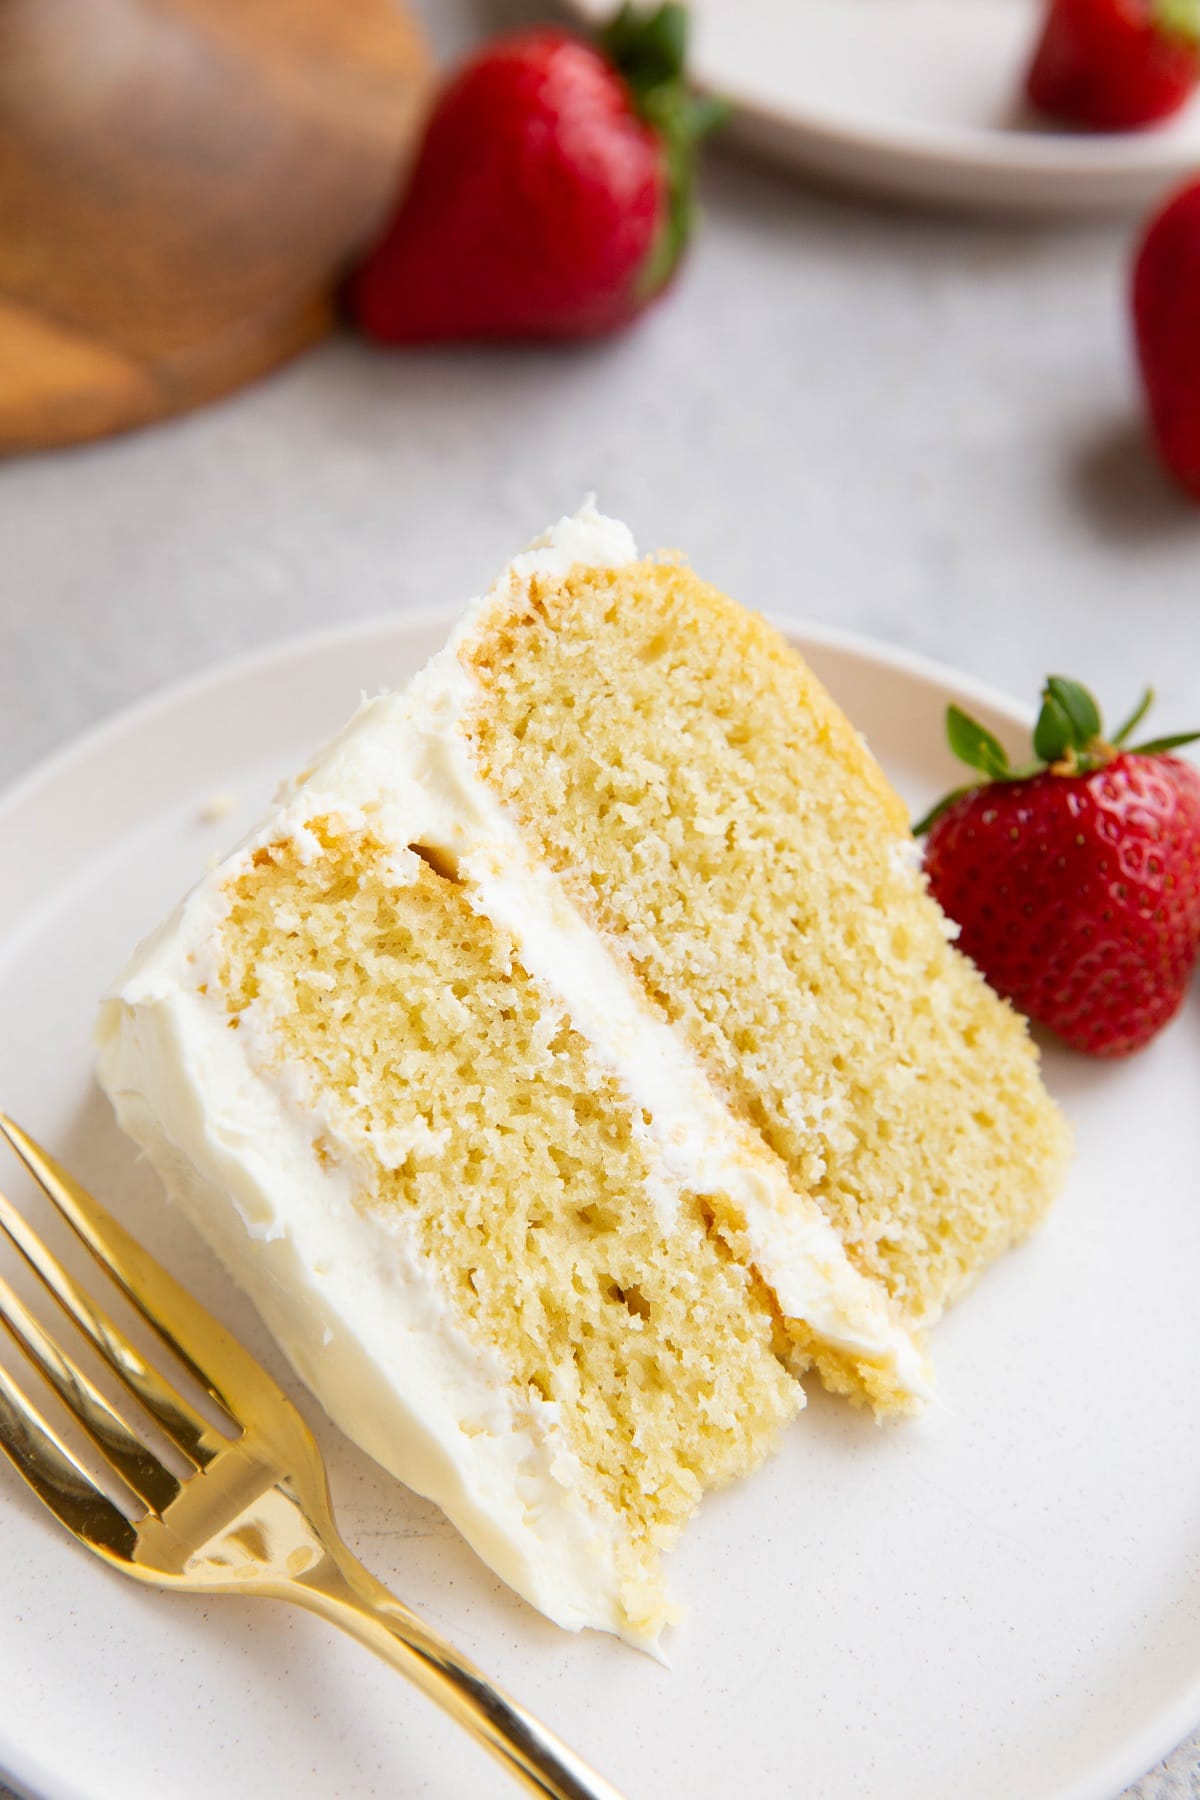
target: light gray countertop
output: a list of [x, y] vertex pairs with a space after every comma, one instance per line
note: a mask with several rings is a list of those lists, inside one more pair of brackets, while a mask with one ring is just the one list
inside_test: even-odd
[[[245, 394], [173, 425], [80, 451], [11, 462], [0, 471], [0, 781], [7, 780], [92, 722], [171, 679], [278, 636], [372, 613], [467, 597], [531, 534], [594, 489], [603, 508], [627, 519], [645, 546], [682, 546], [706, 577], [760, 608], [841, 625], [929, 654], [1031, 700], [1047, 669], [1080, 675], [1117, 715], [1154, 679], [1162, 730], [1200, 723], [1200, 513], [1172, 492], [1143, 446], [1125, 309], [1129, 228], [976, 224], [883, 209], [823, 193], [724, 151], [708, 163], [705, 228], [679, 287], [637, 328], [614, 342], [574, 350], [381, 356], [340, 338]], [[1129, 1792], [1145, 1800], [1200, 1794], [1200, 1736]], [[461, 0], [435, 10], [440, 49], [454, 51], [493, 13]]]

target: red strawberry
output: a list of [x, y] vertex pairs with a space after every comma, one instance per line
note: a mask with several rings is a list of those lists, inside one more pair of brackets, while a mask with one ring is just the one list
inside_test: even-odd
[[1175, 194], [1149, 224], [1136, 257], [1132, 295], [1135, 336], [1152, 429], [1164, 464], [1185, 489], [1200, 500], [1200, 182], [1193, 181]]
[[1035, 763], [1013, 770], [999, 741], [955, 706], [946, 715], [951, 747], [986, 779], [955, 792], [914, 829], [929, 832], [924, 861], [931, 892], [960, 928], [959, 944], [996, 989], [1075, 1048], [1100, 1056], [1118, 1057], [1142, 1047], [1178, 1010], [1200, 951], [1200, 769], [1165, 752], [1200, 736], [1192, 733], [1122, 748], [1152, 702], [1149, 692], [1125, 727], [1107, 742], [1092, 695], [1075, 682], [1050, 677], [1034, 735]]
[[625, 5], [594, 47], [569, 33], [547, 27], [516, 31], [485, 46], [457, 73], [434, 108], [409, 186], [380, 239], [350, 282], [348, 303], [360, 327], [373, 337], [392, 343], [464, 338], [562, 338], [607, 332], [628, 322], [665, 288], [678, 262], [692, 223], [691, 191], [695, 144], [725, 110], [689, 95], [682, 79], [687, 20], [682, 5], [663, 5], [645, 17]]
[[1066, 123], [1098, 131], [1122, 131], [1169, 117], [1185, 103], [1200, 77], [1200, 20], [1196, 0], [1049, 0], [1043, 28], [1024, 84], [1028, 98], [1039, 111]]

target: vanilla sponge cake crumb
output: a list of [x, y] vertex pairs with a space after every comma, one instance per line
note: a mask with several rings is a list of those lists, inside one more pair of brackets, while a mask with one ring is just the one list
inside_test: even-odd
[[733, 1107], [783, 1160], [798, 1191], [814, 1196], [839, 1231], [855, 1266], [879, 1282], [912, 1325], [932, 1323], [992, 1258], [1035, 1226], [1061, 1183], [1066, 1132], [1042, 1085], [1026, 1025], [948, 942], [946, 921], [899, 848], [908, 840], [908, 815], [856, 732], [779, 634], [672, 561], [645, 561], [535, 579], [484, 618], [462, 652], [480, 691], [467, 728], [482, 771], [659, 1012], [687, 1037]]
[[765, 1290], [711, 1230], [713, 1201], [686, 1193], [666, 1230], [650, 1197], [647, 1160], [629, 1103], [592, 1061], [586, 1044], [522, 969], [507, 938], [472, 911], [462, 888], [417, 851], [402, 869], [379, 842], [320, 818], [308, 823], [321, 851], [303, 862], [288, 841], [261, 847], [235, 882], [220, 935], [221, 983], [231, 1028], [252, 1028], [260, 1065], [293, 1074], [323, 1118], [314, 1152], [353, 1159], [360, 1206], [401, 1215], [472, 1342], [497, 1356], [525, 1409], [557, 1408], [577, 1501], [619, 1524], [624, 1614], [632, 1631], [653, 1634], [668, 1614], [656, 1554], [672, 1543], [705, 1489], [756, 1468], [802, 1398], [775, 1351], [781, 1335]]

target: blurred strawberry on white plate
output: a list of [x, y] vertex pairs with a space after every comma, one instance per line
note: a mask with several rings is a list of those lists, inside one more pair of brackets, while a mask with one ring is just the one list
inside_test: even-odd
[[[1166, 123], [1143, 130], [1100, 134], [1063, 129], [1037, 117], [1024, 100], [1024, 79], [1044, 17], [1042, 0], [694, 0], [692, 73], [705, 88], [735, 103], [734, 133], [806, 172], [872, 192], [929, 203], [1024, 212], [1136, 211], [1200, 161], [1200, 103], [1195, 99]], [[593, 21], [608, 12], [611, 0], [568, 0], [576, 17]]]

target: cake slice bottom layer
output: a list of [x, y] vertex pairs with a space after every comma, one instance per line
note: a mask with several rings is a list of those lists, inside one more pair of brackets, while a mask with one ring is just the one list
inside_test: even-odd
[[232, 884], [218, 952], [220, 998], [256, 1072], [283, 1084], [310, 1123], [315, 1156], [352, 1173], [358, 1208], [383, 1228], [403, 1227], [423, 1273], [437, 1285], [454, 1325], [501, 1373], [522, 1428], [553, 1441], [555, 1478], [613, 1539], [624, 1623], [634, 1636], [653, 1636], [665, 1615], [656, 1554], [674, 1539], [705, 1489], [755, 1468], [802, 1397], [779, 1357], [786, 1344], [767, 1292], [712, 1228], [721, 1197], [662, 1192], [645, 1123], [560, 1009], [527, 975], [505, 935], [472, 909], [469, 892], [428, 852], [391, 848], [327, 818], [309, 822], [310, 848], [303, 857], [291, 839], [259, 848]]

